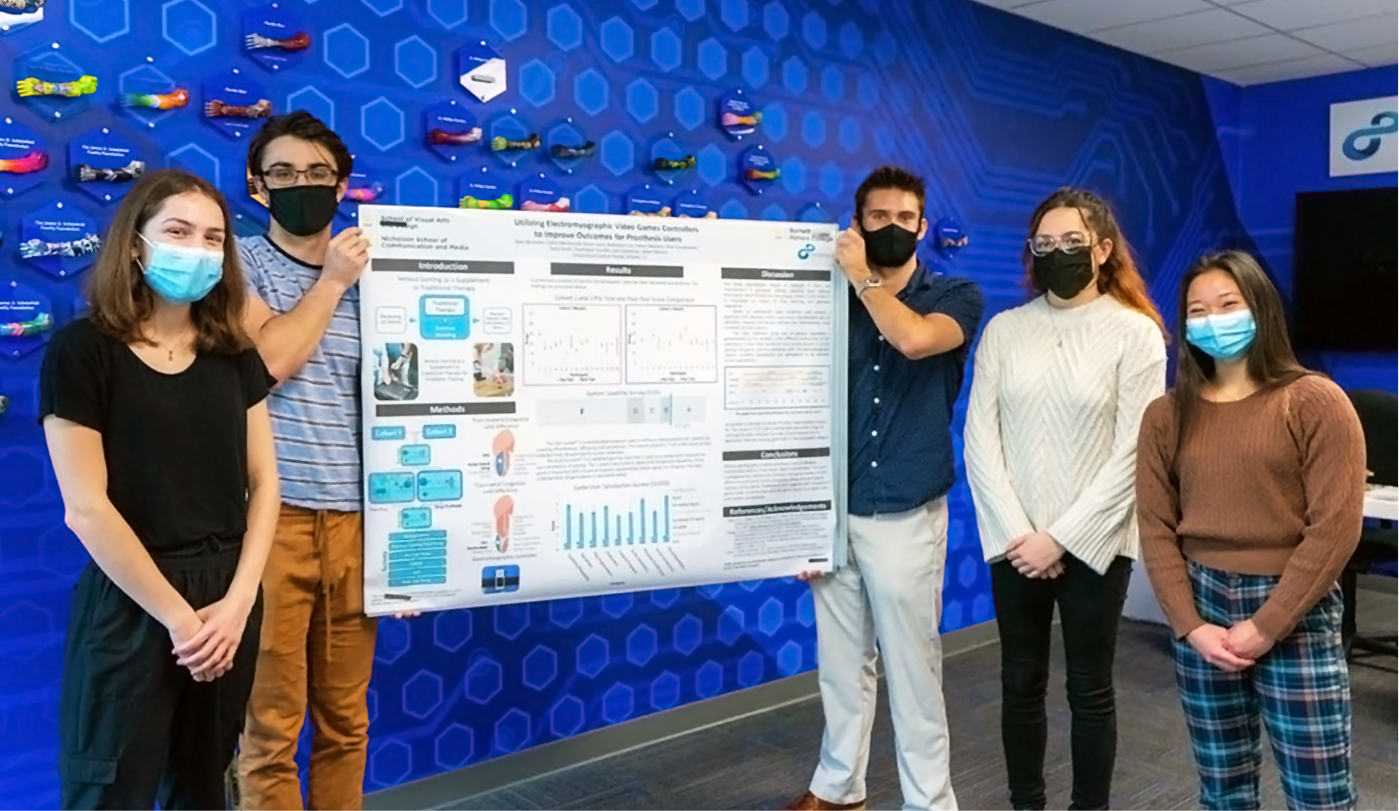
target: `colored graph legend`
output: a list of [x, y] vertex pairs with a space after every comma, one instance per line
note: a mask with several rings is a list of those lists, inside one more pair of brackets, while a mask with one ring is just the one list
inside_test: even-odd
[[619, 508], [613, 505], [589, 505], [565, 504], [561, 510], [561, 534], [564, 551], [643, 546], [672, 543], [671, 500], [669, 494], [658, 497], [643, 497], [624, 507]]

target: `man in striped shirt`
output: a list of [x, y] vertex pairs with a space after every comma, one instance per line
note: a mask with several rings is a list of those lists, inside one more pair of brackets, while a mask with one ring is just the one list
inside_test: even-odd
[[308, 787], [310, 808], [360, 809], [370, 721], [365, 700], [373, 663], [377, 623], [363, 614], [363, 552], [361, 512], [359, 278], [368, 261], [368, 242], [354, 226], [332, 236], [332, 219], [348, 185], [353, 159], [340, 137], [309, 113], [299, 111], [269, 119], [250, 144], [247, 167], [253, 186], [272, 212], [267, 235], [240, 239], [238, 248], [249, 286], [245, 326], [278, 384], [268, 399], [276, 444], [283, 502], [275, 541], [263, 578], [265, 604], [259, 659], [240, 749], [239, 772], [244, 808], [302, 809], [303, 799], [295, 757], [300, 730], [308, 708], [314, 725]]

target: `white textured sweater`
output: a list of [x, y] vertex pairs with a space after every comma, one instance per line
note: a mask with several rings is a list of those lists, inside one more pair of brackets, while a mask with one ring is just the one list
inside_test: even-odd
[[964, 457], [986, 561], [1002, 558], [1010, 541], [1035, 531], [1045, 531], [1074, 556], [1102, 574], [1118, 555], [1136, 559], [1139, 547], [1134, 496], [1136, 449], [1141, 418], [1148, 404], [1164, 393], [1166, 357], [1163, 335], [1152, 320], [1106, 295], [1070, 310], [1052, 307], [1043, 296], [994, 317], [985, 328], [976, 356], [964, 437]]

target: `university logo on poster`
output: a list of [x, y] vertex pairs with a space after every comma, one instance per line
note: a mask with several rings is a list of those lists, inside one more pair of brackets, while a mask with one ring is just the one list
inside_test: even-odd
[[1399, 96], [1331, 104], [1330, 109], [1330, 177], [1393, 172], [1399, 169]]

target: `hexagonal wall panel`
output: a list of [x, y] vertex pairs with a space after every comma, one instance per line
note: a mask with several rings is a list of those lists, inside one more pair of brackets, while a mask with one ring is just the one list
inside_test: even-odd
[[483, 655], [477, 658], [466, 671], [464, 678], [464, 691], [467, 698], [473, 702], [482, 705], [489, 703], [502, 689], [503, 672], [500, 663], [489, 656]]
[[672, 647], [685, 656], [689, 656], [697, 649], [703, 638], [703, 627], [701, 621], [692, 614], [688, 614], [675, 624], [672, 630]]
[[833, 162], [827, 162], [822, 166], [820, 178], [820, 187], [823, 194], [829, 198], [836, 198], [843, 195], [845, 181], [841, 167]]
[[875, 37], [873, 44], [873, 53], [880, 65], [888, 68], [898, 58], [897, 41], [888, 31], [880, 31]]
[[362, 3], [379, 17], [385, 17], [402, 9], [405, 0], [361, 0]]
[[749, 11], [748, 0], [720, 0], [720, 18], [735, 33], [741, 30], [749, 24]]
[[777, 663], [779, 672], [783, 677], [794, 675], [801, 671], [803, 663], [803, 652], [801, 646], [794, 641], [788, 641], [782, 645], [777, 654]]
[[780, 0], [772, 0], [763, 7], [763, 26], [765, 31], [771, 39], [779, 41], [787, 37], [790, 31], [790, 16], [786, 8]]
[[576, 210], [581, 213], [610, 213], [611, 202], [608, 194], [597, 186], [591, 184], [579, 190], [576, 196]]
[[819, 12], [813, 10], [804, 15], [802, 21], [802, 35], [804, 40], [811, 49], [818, 50], [824, 48], [827, 42], [828, 33], [826, 22]]
[[406, 621], [381, 621], [378, 633], [378, 643], [376, 649], [375, 660], [386, 665], [392, 665], [401, 659], [411, 646], [411, 627]]
[[[46, 490], [46, 468], [43, 461], [27, 448], [17, 446], [0, 453], [0, 462], [7, 472], [6, 487], [0, 490], [0, 502], [13, 507], [27, 503]], [[10, 347], [6, 346], [6, 354], [10, 354]]]
[[473, 637], [473, 616], [470, 610], [439, 611], [433, 615], [433, 639], [436, 646], [449, 652], [456, 653]]
[[472, 729], [454, 721], [434, 739], [434, 757], [436, 765], [446, 771], [461, 768], [471, 761], [474, 754], [474, 733]]
[[582, 20], [569, 3], [560, 3], [550, 8], [546, 16], [546, 34], [551, 43], [564, 51], [570, 51], [578, 47], [582, 41]]
[[[39, 553], [39, 565], [42, 570], [60, 579], [67, 580], [75, 579], [91, 558], [77, 537], [63, 524], [61, 513], [55, 516], [54, 522], [37, 537]], [[46, 476], [44, 476], [45, 492], [49, 490]]]
[[162, 5], [162, 37], [188, 56], [193, 56], [213, 48], [217, 43], [218, 19], [213, 10], [198, 0], [173, 0]]
[[509, 42], [522, 37], [526, 30], [528, 22], [528, 11], [526, 5], [520, 0], [490, 0], [489, 9], [490, 26], [502, 37]]
[[521, 97], [534, 107], [541, 107], [552, 102], [555, 97], [555, 74], [546, 63], [538, 59], [531, 59], [520, 67], [518, 76]]
[[741, 73], [750, 86], [756, 89], [766, 84], [769, 78], [769, 59], [760, 47], [754, 46], [746, 50], [743, 54], [741, 62]]
[[860, 149], [862, 142], [862, 128], [859, 120], [851, 116], [844, 116], [841, 121], [838, 132], [838, 141], [842, 149], [850, 154], [854, 154]]
[[568, 695], [556, 702], [549, 712], [549, 727], [554, 736], [561, 738], [571, 737], [581, 730], [585, 721], [586, 710], [581, 700], [574, 696]]
[[671, 671], [664, 671], [652, 681], [650, 692], [650, 704], [656, 710], [665, 710], [670, 709], [679, 703], [681, 686], [679, 677]]
[[445, 29], [452, 30], [468, 20], [469, 5], [468, 0], [426, 0], [426, 7], [428, 15]]
[[615, 62], [620, 63], [632, 57], [635, 51], [634, 32], [630, 25], [619, 17], [614, 16], [605, 21], [600, 28], [599, 36], [601, 48], [605, 54]]
[[419, 89], [438, 79], [438, 52], [419, 36], [415, 35], [395, 43], [394, 52], [395, 74], [411, 87]]
[[766, 667], [766, 661], [763, 655], [756, 651], [748, 651], [739, 661], [737, 668], [737, 682], [742, 687], [753, 687], [762, 681]]
[[589, 678], [595, 678], [608, 666], [610, 655], [609, 646], [607, 640], [595, 634], [590, 634], [578, 647], [576, 653], [576, 670], [581, 674]]
[[730, 160], [723, 150], [713, 144], [708, 144], [697, 153], [697, 170], [700, 177], [707, 185], [713, 187], [721, 183], [731, 174], [730, 165]]
[[506, 605], [502, 605], [494, 607], [494, 626], [497, 634], [505, 639], [513, 641], [529, 627], [529, 603], [514, 603]]
[[705, 0], [675, 0], [675, 5], [676, 9], [684, 18], [690, 22], [694, 22], [706, 15]]
[[596, 69], [588, 68], [576, 76], [574, 80], [574, 94], [575, 102], [582, 111], [593, 116], [597, 115], [607, 108], [609, 101], [609, 87], [606, 79]]
[[607, 594], [602, 597], [602, 606], [604, 614], [614, 619], [620, 619], [630, 612], [634, 602], [634, 596], [630, 591], [617, 593]]
[[728, 69], [727, 61], [728, 57], [727, 51], [717, 39], [710, 37], [701, 42], [697, 50], [698, 64], [701, 71], [708, 78], [715, 81], [724, 76]]
[[370, 66], [369, 40], [354, 27], [348, 23], [343, 23], [327, 31], [323, 36], [323, 62], [344, 78], [352, 78], [365, 72]]
[[645, 667], [656, 654], [658, 637], [656, 631], [650, 625], [643, 623], [636, 627], [628, 634], [626, 642], [626, 656], [628, 661], [639, 667]]
[[288, 95], [286, 107], [288, 111], [292, 110], [303, 109], [315, 116], [332, 129], [335, 129], [336, 113], [335, 103], [316, 87], [308, 85], [293, 92]]
[[682, 59], [682, 43], [678, 35], [668, 26], [655, 31], [651, 36], [650, 43], [650, 52], [653, 63], [662, 71], [669, 72], [680, 66]]
[[395, 195], [394, 201], [396, 205], [434, 206], [439, 204], [439, 182], [432, 174], [417, 166], [413, 166], [397, 176], [394, 181]]
[[842, 98], [844, 91], [844, 75], [838, 66], [829, 65], [821, 71], [821, 90], [823, 95], [832, 102], [837, 102]]
[[426, 671], [420, 671], [402, 685], [402, 708], [404, 713], [420, 720], [427, 718], [442, 704], [442, 679], [437, 674]]
[[813, 627], [815, 620], [814, 599], [810, 590], [805, 590], [799, 596], [796, 603], [796, 621], [805, 627]]
[[681, 593], [679, 589], [658, 589], [649, 592], [649, 598], [652, 604], [661, 609], [667, 609], [676, 603], [680, 597]]
[[704, 122], [705, 118], [706, 101], [704, 97], [692, 87], [687, 86], [676, 93], [673, 102], [674, 114], [678, 122], [687, 130], [694, 130]]
[[130, 32], [130, 0], [68, 0], [68, 23], [76, 30], [80, 31], [97, 43], [103, 44]]
[[801, 135], [804, 142], [813, 149], [822, 145], [826, 139], [826, 120], [817, 110], [811, 110], [803, 115]]
[[578, 598], [551, 601], [548, 610], [550, 622], [558, 627], [566, 629], [572, 627], [582, 615], [583, 609], [582, 600]]
[[405, 117], [403, 111], [383, 95], [361, 108], [360, 123], [361, 137], [380, 151], [387, 151], [401, 144], [405, 137]]
[[844, 56], [850, 60], [857, 60], [862, 54], [864, 46], [863, 33], [855, 22], [849, 21], [841, 26], [838, 36], [839, 46]]
[[869, 110], [879, 105], [880, 95], [880, 85], [878, 79], [872, 74], [867, 72], [861, 75], [857, 82], [857, 98], [862, 106]]
[[[719, 214], [722, 219], [748, 219], [749, 213], [747, 206], [742, 202], [736, 199], [730, 199], [723, 204], [719, 209]], [[736, 641], [738, 635], [734, 634], [734, 624], [731, 620], [728, 626], [732, 639]], [[721, 628], [724, 621], [721, 616]]]
[[530, 716], [517, 708], [512, 708], [497, 721], [495, 728], [495, 749], [500, 752], [507, 753], [518, 751], [528, 745], [531, 739], [531, 721]]
[[[785, 190], [794, 195], [800, 195], [805, 191], [807, 183], [807, 169], [804, 161], [799, 156], [792, 156], [781, 162], [781, 174], [779, 181]], [[808, 596], [810, 592], [804, 592], [803, 596]]]
[[790, 93], [799, 94], [806, 92], [809, 78], [809, 71], [805, 63], [797, 56], [791, 56], [782, 63], [782, 79], [783, 85]]
[[758, 628], [764, 635], [771, 636], [781, 628], [784, 620], [784, 607], [781, 601], [774, 597], [769, 597], [762, 605], [759, 611]]
[[539, 691], [547, 687], [557, 676], [558, 657], [555, 651], [543, 645], [537, 645], [523, 658], [521, 680], [524, 685], [534, 690]]
[[722, 666], [712, 660], [707, 662], [696, 671], [695, 678], [695, 686], [697, 695], [702, 698], [711, 698], [723, 691], [724, 679], [724, 672]]
[[602, 717], [605, 722], [613, 724], [628, 720], [632, 715], [634, 708], [634, 692], [630, 686], [620, 682], [613, 685], [602, 697]]
[[790, 219], [785, 208], [781, 205], [776, 203], [771, 203], [765, 206], [761, 213], [761, 219], [765, 221], [780, 222], [784, 222]]
[[219, 159], [197, 144], [188, 143], [169, 152], [166, 158], [167, 166], [171, 168], [180, 168], [210, 180], [216, 187], [220, 186], [221, 180]]
[[658, 113], [659, 97], [657, 90], [650, 82], [643, 78], [639, 78], [626, 85], [626, 108], [629, 114], [639, 123], [644, 124], [655, 118]]
[[733, 645], [742, 635], [744, 630], [745, 618], [743, 610], [737, 606], [731, 605], [726, 607], [719, 619], [717, 637], [726, 645]]
[[[58, 82], [75, 80], [82, 76], [94, 72], [69, 58], [55, 43], [52, 47], [46, 46], [38, 47], [18, 57], [13, 64], [15, 77], [34, 78], [46, 81]], [[90, 109], [98, 95], [90, 93], [75, 97], [53, 96], [32, 96], [24, 99], [25, 106], [45, 117], [53, 120], [74, 118]], [[79, 54], [76, 48], [68, 52], [76, 58]], [[99, 88], [103, 80], [99, 76]]]
[[368, 768], [370, 779], [384, 786], [395, 785], [403, 781], [412, 770], [412, 750], [406, 743], [396, 740], [388, 740], [371, 753], [368, 760]]

